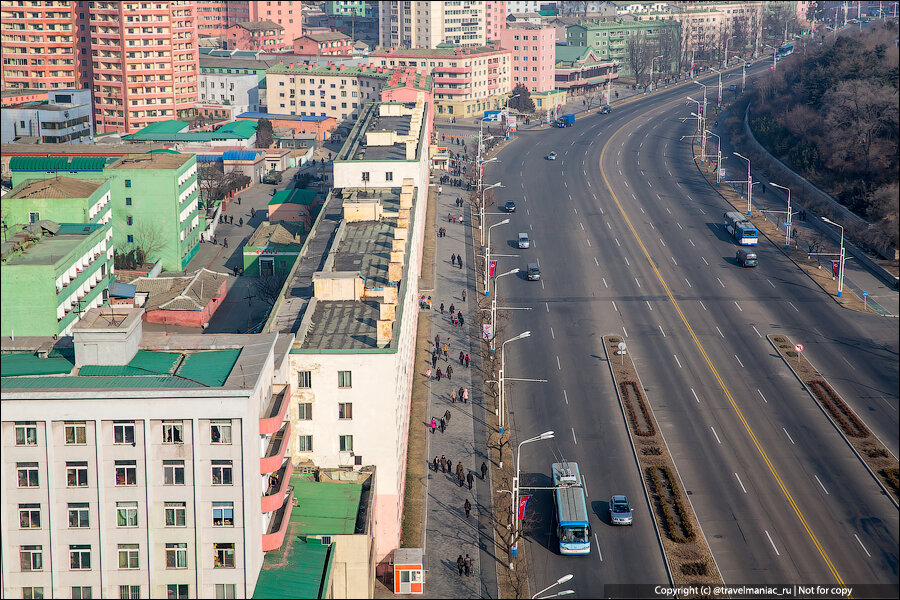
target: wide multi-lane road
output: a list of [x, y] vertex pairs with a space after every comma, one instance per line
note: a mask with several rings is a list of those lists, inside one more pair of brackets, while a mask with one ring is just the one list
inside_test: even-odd
[[[898, 584], [898, 512], [774, 352], [764, 336], [783, 332], [806, 346], [805, 352], [895, 454], [898, 446], [898, 335], [895, 321], [848, 311], [839, 307], [765, 238], [757, 249], [761, 265], [755, 269], [740, 269], [722, 223], [726, 205], [692, 165], [690, 143], [681, 139], [697, 128], [684, 97], [703, 91], [693, 86], [660, 91], [605, 115], [580, 118], [572, 128], [522, 132], [487, 169], [486, 184], [502, 181], [497, 204], [513, 199], [519, 205], [509, 224], [492, 229], [492, 252], [499, 257], [498, 273], [539, 261], [543, 279], [537, 283], [510, 276], [500, 280], [500, 305], [532, 309], [507, 311], [503, 340], [528, 329], [532, 337], [506, 345], [507, 394], [511, 425], [519, 441], [551, 429], [556, 438], [522, 447], [522, 486], [549, 486], [549, 464], [560, 457], [578, 462], [585, 479], [594, 536], [590, 557], [560, 557], [552, 531], [553, 502], [548, 491], [535, 491], [527, 510], [537, 517], [525, 543], [534, 589], [541, 589], [567, 572], [576, 575], [567, 585], [581, 597], [599, 597], [610, 583], [666, 583], [665, 567], [602, 349], [601, 337], [610, 332], [624, 338], [723, 578], [729, 583]], [[627, 494], [636, 512], [633, 528], [614, 528], [608, 524], [607, 501], [615, 493]], [[533, 240], [531, 249], [514, 249], [516, 233], [527, 232]], [[544, 159], [551, 150], [558, 154], [556, 162]], [[548, 379], [544, 384], [510, 379]], [[502, 218], [489, 214], [488, 226]]]

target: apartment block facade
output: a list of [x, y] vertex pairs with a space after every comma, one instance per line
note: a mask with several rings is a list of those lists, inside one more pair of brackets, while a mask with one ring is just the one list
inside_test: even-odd
[[[766, 2], [750, 1], [737, 2], [697, 2], [673, 4], [665, 3], [640, 3], [632, 6], [633, 10], [629, 11], [635, 19], [642, 21], [661, 19], [678, 22], [681, 26], [682, 48], [688, 52], [699, 51], [721, 43], [718, 39], [723, 35], [730, 36], [739, 31], [744, 42], [748, 47], [755, 44], [757, 36], [761, 34], [763, 13]], [[734, 41], [731, 50], [738, 50], [737, 45], [742, 42]]]
[[35, 137], [43, 144], [62, 144], [93, 143], [93, 114], [90, 90], [69, 88], [47, 91], [48, 100], [24, 102], [20, 104], [5, 106], [0, 114], [0, 143], [9, 143], [20, 137]]
[[283, 28], [283, 38], [287, 51], [291, 47], [293, 40], [303, 35], [302, 10], [303, 2], [299, 0], [253, 0], [249, 2], [245, 2], [248, 6], [249, 21], [253, 22], [266, 20], [271, 21]]
[[441, 44], [469, 45], [482, 46], [487, 42], [486, 31], [486, 10], [485, 3], [480, 1], [453, 1], [431, 2], [419, 0], [397, 1], [381, 1], [379, 9], [379, 44], [383, 47], [424, 48], [434, 48]]
[[525, 85], [530, 92], [544, 92], [554, 89], [556, 37], [556, 29], [551, 26], [536, 25], [529, 23], [517, 23], [510, 25], [499, 33], [500, 47], [511, 51], [512, 64], [511, 83], [513, 88], [519, 84]]
[[202, 37], [224, 35], [227, 28], [237, 23], [249, 20], [249, 2], [245, 1], [220, 0], [216, 1], [202, 0], [196, 0], [196, 8], [198, 35]]
[[[567, 46], [590, 46], [595, 52], [599, 61], [618, 61], [621, 75], [631, 75], [630, 63], [627, 59], [627, 38], [634, 36], [642, 36], [651, 43], [666, 35], [671, 36], [674, 50], [680, 48], [681, 40], [680, 36], [681, 24], [675, 20], [650, 19], [646, 20], [634, 20], [617, 19], [611, 20], [582, 21], [566, 28]], [[676, 67], [679, 52], [671, 52], [672, 63], [670, 70]]]
[[225, 33], [225, 49], [258, 52], [279, 52], [287, 49], [288, 45], [285, 40], [283, 27], [269, 20], [238, 23], [229, 27]]
[[57, 0], [43, 2], [19, 2], [4, 0], [0, 4], [0, 35], [3, 47], [0, 85], [3, 89], [12, 88], [54, 89], [82, 87], [78, 69], [80, 61], [90, 60], [78, 52], [84, 45], [79, 43], [79, 28], [76, 22], [76, 2]]
[[485, 2], [485, 37], [486, 41], [499, 40], [501, 37], [501, 33], [505, 28], [507, 24], [506, 18], [507, 16], [506, 6], [507, 2], [504, 0], [490, 1]]

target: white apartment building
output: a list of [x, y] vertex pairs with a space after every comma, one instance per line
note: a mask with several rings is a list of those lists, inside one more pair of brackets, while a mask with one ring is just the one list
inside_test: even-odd
[[334, 162], [334, 186], [304, 247], [303, 254], [289, 276], [292, 292], [282, 301], [268, 328], [297, 333], [290, 355], [291, 384], [295, 401], [291, 408], [292, 452], [295, 465], [356, 469], [374, 465], [377, 483], [374, 501], [375, 561], [382, 562], [399, 544], [403, 505], [415, 338], [418, 315], [417, 296], [429, 178], [428, 146], [433, 112], [420, 95], [416, 103], [368, 103]]
[[[681, 22], [682, 50], [686, 52], [701, 50], [718, 45], [723, 35], [728, 36], [740, 31], [745, 44], [755, 44], [761, 34], [764, 2], [758, 1], [736, 2], [706, 2], [694, 4], [680, 4], [649, 2], [628, 4], [631, 10], [626, 11], [633, 15], [635, 19], [643, 21], [654, 19], [671, 19]], [[732, 42], [731, 49], [736, 51], [738, 42]], [[620, 6], [620, 11], [627, 7]]]
[[242, 335], [142, 335], [142, 308], [90, 309], [75, 327], [73, 338], [5, 338], [2, 357], [2, 459], [0, 463], [0, 524], [3, 596], [10, 598], [252, 598], [265, 551], [281, 546], [292, 506], [286, 450], [291, 428], [284, 418], [290, 400], [285, 359], [293, 337], [276, 334]]
[[383, 47], [433, 48], [443, 43], [459, 45], [484, 45], [486, 41], [486, 20], [485, 3], [481, 1], [435, 1], [410, 0], [406, 1], [383, 1], [379, 3], [379, 45]]
[[260, 99], [259, 80], [256, 74], [229, 74], [205, 72], [201, 72], [199, 78], [199, 102], [204, 103], [215, 104], [221, 106], [233, 107], [233, 113], [238, 114], [245, 112], [260, 112]]

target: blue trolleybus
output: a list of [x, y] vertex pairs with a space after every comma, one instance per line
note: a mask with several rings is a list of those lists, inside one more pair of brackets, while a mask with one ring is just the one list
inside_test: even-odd
[[564, 462], [551, 464], [555, 503], [558, 528], [559, 550], [562, 555], [586, 555], [590, 553], [590, 528], [584, 491], [577, 463], [571, 462]]
[[758, 235], [757, 230], [746, 218], [741, 212], [726, 212], [724, 215], [725, 219], [726, 229], [736, 242], [741, 245], [757, 245], [758, 241]]

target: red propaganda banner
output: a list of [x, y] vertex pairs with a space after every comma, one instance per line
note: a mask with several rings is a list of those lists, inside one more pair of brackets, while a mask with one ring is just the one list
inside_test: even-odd
[[834, 278], [839, 276], [840, 265], [840, 261], [838, 260], [832, 260], [832, 266], [833, 274]]
[[490, 260], [489, 275], [490, 277], [494, 277], [495, 275], [496, 266], [497, 262], [496, 260], [492, 260], [491, 262]]
[[519, 499], [518, 513], [517, 517], [519, 521], [524, 519], [526, 506], [531, 496], [521, 496]]

